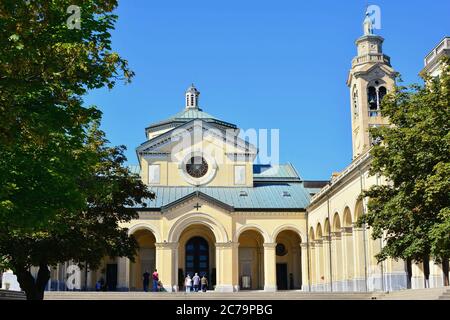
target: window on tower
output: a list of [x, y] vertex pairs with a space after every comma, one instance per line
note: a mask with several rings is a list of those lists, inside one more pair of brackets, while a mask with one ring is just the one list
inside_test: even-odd
[[369, 86], [368, 89], [368, 105], [369, 117], [375, 117], [380, 116], [381, 105], [382, 99], [386, 96], [387, 92], [387, 91], [386, 87], [382, 86], [378, 86], [379, 82], [377, 81], [375, 82], [376, 86]]
[[358, 98], [358, 92], [355, 84], [353, 91], [353, 112], [354, 118], [357, 118], [359, 115]]
[[191, 106], [194, 106], [194, 95], [191, 95]]
[[371, 86], [371, 87], [368, 88], [368, 97], [369, 115], [370, 117], [374, 117], [377, 116], [378, 112], [379, 108], [378, 110], [377, 92], [376, 88]]

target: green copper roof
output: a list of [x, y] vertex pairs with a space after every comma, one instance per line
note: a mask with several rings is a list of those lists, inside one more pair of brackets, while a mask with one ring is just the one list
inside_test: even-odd
[[214, 119], [214, 117], [198, 108], [190, 108], [182, 111], [178, 113], [171, 117], [169, 118], [172, 119]]
[[300, 211], [306, 208], [310, 201], [310, 194], [304, 187], [302, 183], [278, 183], [274, 184], [263, 184], [253, 187], [163, 187], [155, 186], [150, 188], [156, 195], [156, 199], [152, 201], [147, 201], [147, 208], [154, 209], [160, 209], [166, 207], [175, 202], [178, 202], [184, 198], [197, 193], [201, 193], [211, 198], [236, 210], [254, 210], [277, 209], [281, 210], [286, 209], [296, 209]]
[[187, 108], [182, 111], [174, 115], [168, 119], [154, 124], [150, 125], [147, 129], [157, 128], [161, 126], [168, 125], [172, 124], [177, 125], [196, 119], [201, 119], [206, 121], [215, 123], [231, 128], [236, 129], [237, 127], [236, 125], [220, 120], [209, 114], [203, 111], [199, 108]]
[[253, 165], [253, 172], [254, 180], [257, 181], [262, 180], [260, 181], [273, 180], [283, 180], [287, 179], [294, 180], [302, 180], [295, 169], [292, 164], [288, 163], [289, 164], [271, 165]]

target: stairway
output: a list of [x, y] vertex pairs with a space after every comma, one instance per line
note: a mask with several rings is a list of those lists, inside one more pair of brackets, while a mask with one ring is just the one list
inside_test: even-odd
[[262, 291], [243, 291], [235, 293], [208, 292], [204, 293], [196, 293], [192, 292], [187, 294], [183, 292], [172, 293], [162, 292], [158, 293], [132, 292], [54, 292], [45, 292], [45, 300], [371, 300], [374, 294], [370, 293], [327, 293], [292, 291], [264, 292]]
[[26, 297], [24, 292], [20, 291], [16, 291], [2, 290], [0, 288], [0, 300], [26, 300]]
[[377, 299], [386, 300], [450, 300], [450, 287], [443, 287], [441, 288], [421, 289], [405, 290], [386, 293], [380, 294]]

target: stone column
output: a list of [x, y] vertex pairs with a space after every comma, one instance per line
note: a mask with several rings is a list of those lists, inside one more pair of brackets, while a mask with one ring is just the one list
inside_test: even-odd
[[343, 284], [344, 286], [343, 291], [354, 291], [354, 282], [353, 284], [354, 276], [354, 259], [355, 261], [353, 246], [353, 231], [351, 227], [344, 227], [342, 230], [343, 259], [343, 274], [344, 280]]
[[354, 248], [354, 290], [360, 292], [367, 291], [366, 284], [366, 261], [365, 254], [366, 254], [364, 246], [365, 244], [364, 228], [354, 227], [353, 229], [354, 239], [353, 237]]
[[277, 243], [264, 243], [264, 291], [277, 291], [276, 276], [276, 254], [275, 250]]
[[130, 260], [126, 257], [121, 257], [119, 258], [118, 259], [118, 277], [117, 290], [120, 291], [129, 291], [130, 289]]
[[369, 228], [366, 233], [367, 245], [367, 250], [368, 254], [367, 258], [368, 264], [368, 268], [367, 272], [368, 278], [367, 283], [368, 287], [368, 291], [381, 291], [384, 286], [383, 281], [385, 269], [383, 263], [379, 263], [376, 258], [376, 256], [381, 250], [381, 239], [372, 239], [372, 230], [373, 229]]
[[343, 291], [343, 264], [342, 257], [343, 259], [342, 250], [341, 232], [332, 232], [331, 246], [332, 246], [333, 271], [333, 290], [338, 292]]
[[162, 243], [156, 243], [156, 267], [158, 271], [160, 281], [161, 281], [163, 286], [166, 291], [171, 292], [178, 290], [177, 283], [177, 263], [178, 243], [173, 243], [166, 242]]
[[316, 257], [315, 262], [316, 266], [315, 271], [316, 277], [316, 291], [321, 291], [319, 292], [325, 291], [324, 284], [325, 275], [323, 271], [324, 271], [324, 267], [323, 262], [324, 264], [323, 253], [324, 248], [323, 246], [323, 242], [320, 238], [320, 240], [316, 240], [314, 244], [315, 246], [315, 255]]
[[384, 291], [395, 291], [407, 289], [408, 276], [406, 270], [406, 262], [403, 260], [396, 260], [389, 257], [384, 263]]
[[308, 263], [309, 265], [308, 256], [308, 248], [307, 243], [302, 243], [300, 244], [301, 250], [301, 260], [302, 280], [302, 291], [309, 291], [310, 287], [309, 277], [308, 274]]
[[437, 263], [433, 260], [430, 259], [429, 265], [430, 267], [430, 271], [429, 282], [430, 288], [439, 288], [444, 286], [444, 275], [442, 265], [441, 263]]
[[425, 279], [423, 269], [423, 263], [421, 263], [413, 261], [412, 264], [412, 274], [411, 283], [412, 289], [421, 289], [425, 288]]
[[323, 237], [323, 246], [322, 244], [323, 252], [323, 265], [324, 285], [324, 291], [331, 291], [331, 281], [332, 281], [330, 273], [330, 248], [331, 242], [330, 244], [330, 239], [328, 236], [324, 236], [326, 237]]
[[317, 284], [316, 273], [317, 275], [316, 268], [316, 253], [315, 246], [314, 242], [310, 242], [309, 245], [309, 276], [311, 291], [317, 291]]
[[238, 288], [238, 284], [236, 275], [238, 271], [238, 261], [237, 257], [238, 247], [238, 243], [229, 242], [227, 243], [216, 243], [216, 261], [217, 283], [214, 291], [225, 292], [232, 292]]

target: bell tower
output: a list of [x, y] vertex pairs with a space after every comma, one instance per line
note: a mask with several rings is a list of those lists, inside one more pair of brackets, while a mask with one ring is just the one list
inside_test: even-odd
[[188, 109], [199, 109], [199, 97], [200, 93], [194, 85], [193, 83], [187, 90], [185, 94], [185, 99], [186, 103], [185, 108]]
[[381, 117], [381, 102], [384, 96], [395, 87], [395, 78], [397, 74], [390, 64], [390, 57], [384, 55], [382, 47], [384, 40], [381, 36], [375, 35], [373, 31], [373, 24], [370, 16], [367, 12], [363, 25], [364, 34], [360, 38], [356, 40], [357, 51], [357, 55], [352, 61], [352, 66], [347, 80], [347, 84], [350, 90], [352, 127], [352, 131], [353, 159], [355, 159], [370, 149], [373, 143], [369, 133], [369, 128], [388, 124], [388, 119]]

